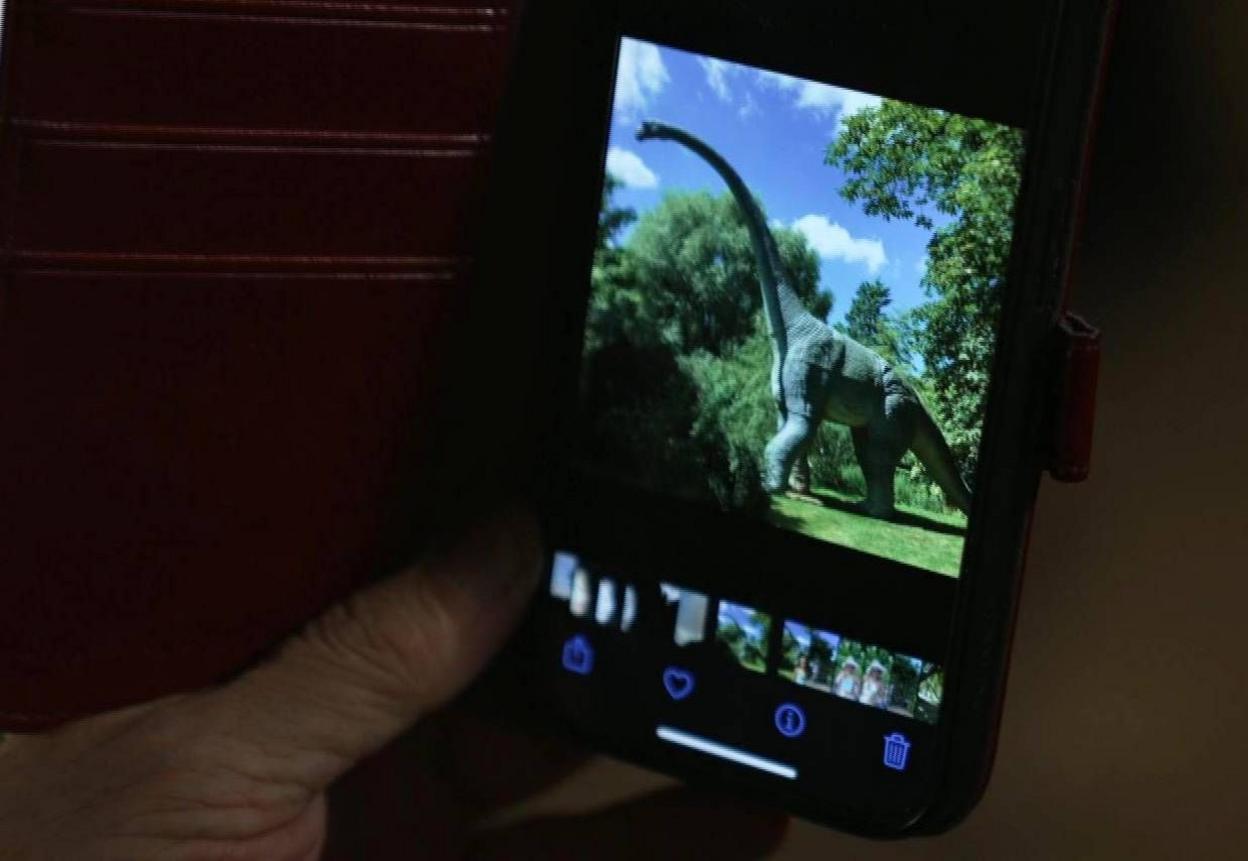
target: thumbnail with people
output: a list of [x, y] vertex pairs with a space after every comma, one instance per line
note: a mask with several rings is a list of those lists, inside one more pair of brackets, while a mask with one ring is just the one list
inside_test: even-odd
[[621, 44], [584, 345], [581, 460], [588, 468], [650, 489], [766, 519], [781, 528], [957, 577], [972, 497], [1023, 154], [1023, 133], [1007, 126], [626, 38]]
[[550, 582], [550, 596], [564, 604], [572, 616], [595, 624], [600, 631], [626, 637], [652, 636], [669, 642], [678, 653], [698, 652], [728, 673], [739, 671], [770, 676], [865, 706], [935, 724], [943, 693], [943, 672], [939, 665], [790, 619], [781, 619], [768, 609], [749, 606], [724, 597], [709, 596], [668, 582], [643, 589], [614, 577], [571, 553], [555, 553]]

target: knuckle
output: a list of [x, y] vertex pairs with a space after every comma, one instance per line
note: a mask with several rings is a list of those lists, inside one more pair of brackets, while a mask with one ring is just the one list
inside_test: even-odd
[[308, 628], [302, 637], [331, 667], [359, 680], [373, 692], [402, 702], [438, 696], [447, 667], [453, 663], [460, 635], [456, 621], [445, 597], [435, 589], [408, 590], [400, 596], [383, 587], [345, 600]]

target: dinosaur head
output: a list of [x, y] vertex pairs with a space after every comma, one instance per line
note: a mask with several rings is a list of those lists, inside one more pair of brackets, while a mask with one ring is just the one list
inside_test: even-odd
[[657, 121], [649, 120], [643, 122], [637, 130], [635, 136], [638, 141], [644, 141], [654, 139], [660, 139], [669, 137], [670, 127], [663, 123]]

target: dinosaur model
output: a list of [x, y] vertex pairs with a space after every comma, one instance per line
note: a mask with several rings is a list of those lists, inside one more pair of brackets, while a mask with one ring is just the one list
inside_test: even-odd
[[744, 215], [756, 262], [774, 358], [770, 383], [779, 414], [778, 431], [765, 447], [763, 484], [768, 493], [782, 492], [800, 459], [803, 463], [823, 419], [849, 426], [856, 456], [865, 479], [868, 494], [860, 509], [873, 517], [888, 518], [894, 515], [894, 473], [905, 451], [912, 450], [944, 493], [948, 502], [967, 513], [972, 498], [942, 433], [910, 385], [876, 352], [832, 329], [808, 312], [790, 285], [783, 280], [777, 244], [760, 205], [728, 162], [704, 142], [683, 130], [655, 121], [646, 121], [637, 129], [637, 140], [667, 140], [681, 144], [705, 160], [724, 179]]

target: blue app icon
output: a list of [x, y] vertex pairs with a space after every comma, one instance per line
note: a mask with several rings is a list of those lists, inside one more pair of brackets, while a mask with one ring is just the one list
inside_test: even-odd
[[790, 703], [786, 703], [779, 706], [775, 711], [774, 720], [777, 730], [786, 737], [793, 738], [800, 736], [806, 728], [806, 717], [803, 710], [797, 705]]
[[911, 743], [906, 736], [899, 732], [884, 736], [883, 763], [888, 768], [899, 771], [904, 771], [907, 766]]
[[577, 634], [564, 643], [562, 654], [562, 662], [565, 669], [571, 672], [582, 675], [588, 675], [593, 671], [594, 653], [593, 648], [585, 636]]

